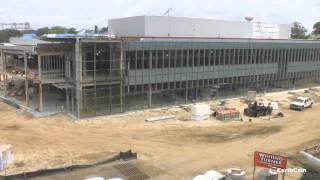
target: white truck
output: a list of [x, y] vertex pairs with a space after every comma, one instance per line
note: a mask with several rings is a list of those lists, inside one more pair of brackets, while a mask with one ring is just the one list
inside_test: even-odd
[[297, 98], [291, 102], [290, 107], [290, 109], [298, 110], [302, 110], [301, 111], [306, 108], [311, 108], [314, 102], [313, 100], [307, 97], [299, 97]]

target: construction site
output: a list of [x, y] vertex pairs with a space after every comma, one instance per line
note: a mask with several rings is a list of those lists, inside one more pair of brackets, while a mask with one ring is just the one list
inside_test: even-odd
[[[266, 180], [262, 174], [254, 173], [253, 160], [255, 151], [261, 151], [280, 155], [286, 159], [286, 168], [303, 168], [305, 164], [320, 165], [319, 154], [320, 134], [318, 117], [320, 108], [320, 41], [308, 40], [292, 40], [288, 38], [288, 25], [273, 25], [278, 32], [263, 32], [250, 22], [224, 22], [212, 20], [171, 17], [139, 16], [109, 20], [109, 35], [49, 35], [31, 39], [11, 38], [10, 43], [0, 44], [0, 100], [0, 142], [10, 146], [0, 146], [0, 150], [6, 153], [5, 163], [1, 166], [2, 157], [0, 152], [0, 178], [19, 179], [87, 179], [95, 177], [130, 179], [188, 179], [199, 180], [207, 171], [214, 170], [221, 173], [220, 179], [233, 180], [253, 179], [257, 174], [258, 180]], [[299, 179], [303, 173], [286, 173], [285, 178], [289, 180]], [[127, 151], [134, 160], [127, 161], [121, 158]], [[280, 179], [282, 174], [272, 174], [272, 180]], [[185, 31], [177, 31], [181, 26], [185, 26]]]

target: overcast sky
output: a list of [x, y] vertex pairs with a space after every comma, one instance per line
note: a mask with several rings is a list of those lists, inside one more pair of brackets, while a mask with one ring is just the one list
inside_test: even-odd
[[116, 18], [141, 15], [163, 15], [167, 8], [173, 8], [171, 16], [198, 17], [231, 20], [243, 20], [245, 16], [254, 16], [256, 20], [260, 20], [261, 22], [289, 24], [295, 21], [299, 21], [310, 30], [315, 22], [320, 20], [320, 0], [182, 0], [104, 0], [14, 0], [0, 0], [1, 4], [0, 9], [0, 22], [30, 22], [33, 28], [37, 28], [47, 26], [61, 25], [70, 27], [83, 28], [91, 28], [95, 25], [103, 26], [107, 26], [107, 20], [110, 18]]

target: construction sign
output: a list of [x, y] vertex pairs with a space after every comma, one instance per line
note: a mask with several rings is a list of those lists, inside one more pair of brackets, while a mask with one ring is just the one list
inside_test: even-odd
[[287, 167], [287, 162], [288, 158], [282, 156], [265, 153], [256, 151], [254, 154], [254, 166], [257, 166], [267, 168], [275, 168], [286, 169]]

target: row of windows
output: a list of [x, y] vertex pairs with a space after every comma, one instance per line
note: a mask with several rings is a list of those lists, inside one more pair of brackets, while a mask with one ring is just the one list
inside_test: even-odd
[[120, 59], [121, 50], [120, 49], [120, 44], [118, 43], [84, 43], [82, 46], [82, 57], [83, 61], [92, 61], [95, 59], [98, 61]]
[[[273, 81], [280, 80], [280, 79], [277, 74], [269, 74], [265, 75], [259, 75], [255, 76], [255, 75], [248, 76], [228, 77], [223, 78], [207, 79], [197, 80], [181, 81], [171, 82], [155, 83], [151, 84], [151, 87], [152, 91], [164, 90], [177, 89], [183, 89], [187, 87], [189, 88], [196, 87], [204, 87], [227, 84], [238, 84], [251, 82], [264, 81]], [[286, 77], [287, 78], [291, 77], [292, 78], [300, 78], [309, 77], [313, 76], [320, 75], [320, 71], [314, 71], [310, 72], [296, 72], [288, 73]], [[133, 85], [129, 86], [128, 91], [130, 93], [139, 93], [148, 92], [149, 90], [149, 84], [141, 84], [139, 85]]]
[[48, 71], [55, 70], [59, 70], [64, 72], [64, 65], [65, 67], [64, 58], [61, 56], [57, 55], [54, 55], [50, 56], [42, 56], [41, 59], [41, 69], [43, 72]]
[[82, 67], [83, 71], [96, 70], [105, 70], [120, 69], [120, 61], [118, 60], [113, 60], [111, 61], [98, 61], [95, 63], [92, 61], [86, 61], [82, 62]]
[[[241, 77], [209, 79], [188, 81], [179, 81], [175, 82], [155, 83], [149, 85], [148, 84], [142, 85], [133, 85], [123, 88], [128, 91], [127, 95], [148, 93], [150, 87], [154, 93], [161, 92], [169, 90], [185, 90], [186, 87], [191, 88], [208, 88], [210, 89], [219, 87], [221, 90], [225, 87], [230, 87], [229, 84], [239, 85], [244, 84], [244, 82], [260, 81], [261, 82], [265, 81], [266, 82], [272, 82], [267, 80], [273, 79], [272, 75], [263, 75], [259, 76], [245, 76]], [[86, 87], [83, 92], [86, 100], [86, 104], [92, 106], [95, 104], [99, 106], [104, 105], [118, 105], [121, 103], [120, 98], [120, 86], [116, 85], [109, 85], [111, 86], [97, 87], [96, 92], [94, 87]], [[312, 75], [309, 73], [299, 73], [306, 75]], [[319, 72], [316, 73], [319, 74]]]
[[[256, 81], [260, 81], [276, 79], [274, 75], [260, 75], [258, 76], [251, 76], [233, 77], [219, 78], [213, 79], [193, 80], [186, 81], [168, 82], [153, 84], [151, 84], [151, 89], [154, 91], [160, 90], [179, 89], [183, 89], [187, 87], [191, 88], [192, 87], [205, 87], [219, 85], [235, 83], [251, 82]], [[148, 92], [149, 87], [148, 83], [143, 85], [131, 85], [128, 90], [129, 93], [138, 92]]]
[[260, 64], [277, 63], [281, 60], [290, 62], [309, 61], [320, 61], [320, 49], [214, 49], [210, 50], [206, 49], [197, 49], [195, 50], [176, 50], [142, 51], [127, 51], [126, 54], [127, 65], [129, 69], [138, 69], [161, 68], [171, 68], [182, 67], [203, 66], [226, 65], [251, 64]]

